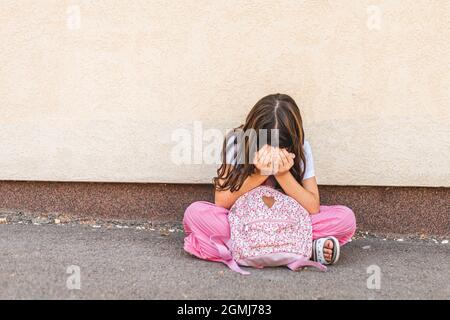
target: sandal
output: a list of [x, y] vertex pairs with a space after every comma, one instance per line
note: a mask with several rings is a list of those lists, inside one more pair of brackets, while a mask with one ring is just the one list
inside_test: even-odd
[[[313, 251], [312, 260], [320, 263], [324, 265], [330, 265], [334, 264], [338, 261], [340, 254], [340, 247], [339, 242], [336, 238], [332, 236], [327, 236], [329, 237], [320, 238], [313, 241]], [[323, 251], [325, 243], [325, 242], [329, 240], [333, 241], [333, 252], [332, 256], [331, 261], [327, 261], [324, 256], [324, 252]]]

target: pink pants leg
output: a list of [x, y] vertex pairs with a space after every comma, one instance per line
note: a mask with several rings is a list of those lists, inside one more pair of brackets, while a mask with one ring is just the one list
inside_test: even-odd
[[184, 242], [184, 250], [200, 258], [213, 261], [221, 261], [221, 255], [215, 244], [211, 241], [211, 237], [216, 236], [226, 239], [230, 239], [230, 229], [228, 219], [228, 210], [217, 206], [211, 203], [203, 201], [198, 201], [191, 204], [185, 211], [183, 222], [184, 228], [186, 235]]
[[[222, 261], [220, 253], [216, 245], [211, 241], [211, 237], [218, 237], [224, 239], [230, 239], [230, 229], [227, 217], [228, 213], [227, 209], [219, 207], [211, 203], [203, 201], [193, 202], [186, 210], [183, 221], [186, 236], [184, 242], [184, 249], [199, 258], [214, 261]], [[333, 236], [337, 238], [342, 246], [349, 241], [353, 235], [356, 229], [355, 215], [351, 209], [345, 206], [338, 205], [332, 206], [320, 206], [320, 212], [311, 216], [313, 231], [313, 239], [329, 236]]]
[[328, 236], [332, 236], [336, 237], [341, 245], [343, 245], [350, 241], [356, 230], [356, 220], [353, 211], [348, 207], [341, 205], [334, 205], [330, 206], [320, 206], [320, 212], [311, 216], [313, 231], [313, 239], [316, 239]]

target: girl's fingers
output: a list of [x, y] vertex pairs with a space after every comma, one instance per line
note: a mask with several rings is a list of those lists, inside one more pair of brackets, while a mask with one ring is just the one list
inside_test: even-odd
[[274, 167], [274, 171], [277, 172], [282, 165], [282, 159], [281, 159], [279, 150], [274, 150]]
[[259, 163], [261, 163], [264, 155], [267, 149], [266, 146], [268, 145], [264, 145], [261, 149], [257, 151], [257, 157], [256, 161]]
[[291, 153], [290, 153], [286, 150], [285, 149], [285, 154], [288, 160], [289, 165], [292, 166], [294, 162], [295, 154]]
[[288, 160], [288, 164], [291, 166], [293, 165], [294, 161], [293, 159], [295, 158], [295, 154], [291, 153], [286, 150], [284, 150], [285, 155]]
[[261, 154], [261, 150], [257, 150], [259, 151], [256, 151], [254, 155], [253, 162], [254, 165], [259, 164]]
[[264, 153], [261, 159], [261, 163], [265, 166], [267, 166], [269, 162], [270, 162], [272, 157], [271, 152], [272, 151], [267, 148], [264, 152]]
[[295, 154], [289, 152], [285, 149], [275, 148], [268, 145], [264, 145], [257, 153], [257, 158], [256, 160], [259, 166], [267, 170], [272, 170], [277, 171], [283, 168], [288, 169], [292, 166], [294, 162]]
[[272, 155], [272, 151], [270, 147], [267, 147], [265, 151], [263, 156], [262, 157], [261, 165], [262, 169], [262, 174], [265, 175], [269, 175], [273, 174]]
[[277, 172], [283, 168], [284, 166], [284, 161], [282, 157], [282, 154], [281, 149], [277, 148], [276, 148], [274, 152], [275, 154], [274, 159], [275, 157], [276, 165], [276, 170]]
[[283, 165], [284, 167], [290, 164], [289, 163], [289, 162], [287, 154], [286, 155], [287, 151], [284, 149], [282, 149], [280, 153], [281, 159], [282, 157]]
[[283, 162], [280, 152], [279, 148], [278, 150], [277, 148], [275, 152], [275, 156], [276, 162], [278, 167], [281, 168], [283, 166]]

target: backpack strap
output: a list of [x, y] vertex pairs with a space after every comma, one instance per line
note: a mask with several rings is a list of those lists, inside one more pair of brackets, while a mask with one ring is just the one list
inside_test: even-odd
[[230, 269], [243, 275], [248, 275], [251, 273], [241, 269], [237, 263], [233, 258], [231, 252], [228, 247], [224, 244], [223, 237], [215, 235], [214, 235], [210, 237], [211, 242], [215, 245], [219, 253], [220, 258], [220, 262], [221, 262], [227, 265]]
[[306, 258], [307, 257], [303, 257], [287, 265], [287, 267], [293, 271], [295, 271], [302, 267], [310, 266], [313, 267], [317, 268], [322, 271], [326, 271], [327, 269], [327, 267], [322, 264], [318, 262], [312, 261]]

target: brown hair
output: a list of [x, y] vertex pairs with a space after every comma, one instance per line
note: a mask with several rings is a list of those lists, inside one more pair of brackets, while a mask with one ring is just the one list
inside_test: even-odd
[[[222, 163], [217, 171], [217, 176], [213, 180], [216, 190], [220, 191], [229, 190], [232, 192], [239, 190], [246, 178], [255, 172], [255, 167], [252, 163], [254, 152], [250, 152], [250, 146], [253, 145], [259, 149], [264, 145], [260, 145], [260, 131], [278, 129], [279, 147], [285, 148], [290, 152], [295, 154], [294, 163], [290, 171], [298, 182], [301, 183], [306, 165], [303, 147], [304, 139], [304, 133], [300, 111], [296, 103], [290, 96], [283, 94], [273, 94], [260, 99], [251, 110], [246, 119], [245, 123], [231, 131], [224, 139], [222, 151]], [[232, 165], [226, 161], [231, 148], [233, 147], [238, 161]], [[236, 139], [232, 140], [238, 134], [243, 132], [245, 136], [243, 140], [243, 149], [236, 145]], [[267, 144], [271, 145], [275, 145], [276, 141], [271, 141], [269, 134]], [[245, 134], [249, 132], [249, 131], [257, 134]], [[242, 151], [237, 155], [236, 150]]]

